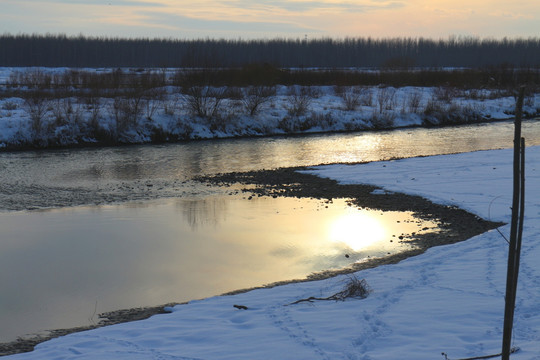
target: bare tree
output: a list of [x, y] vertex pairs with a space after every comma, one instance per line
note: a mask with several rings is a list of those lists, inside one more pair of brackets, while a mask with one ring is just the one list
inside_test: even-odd
[[145, 116], [148, 120], [152, 120], [155, 113], [162, 105], [164, 100], [165, 94], [165, 90], [162, 88], [150, 88], [144, 92], [143, 99], [143, 108]]
[[252, 86], [244, 90], [244, 96], [242, 100], [242, 103], [247, 112], [253, 117], [260, 109], [261, 105], [270, 101], [271, 101], [275, 94], [276, 94], [276, 90], [274, 86], [267, 86], [260, 85], [256, 86]]
[[116, 130], [117, 134], [120, 134], [131, 128], [136, 128], [140, 117], [142, 112], [142, 96], [128, 97], [117, 96], [111, 105], [110, 110], [116, 122]]
[[405, 98], [406, 103], [404, 107], [404, 110], [408, 111], [410, 113], [419, 113], [420, 106], [422, 98], [422, 94], [419, 91], [415, 90], [409, 93], [408, 94], [406, 100]]
[[291, 87], [289, 90], [289, 98], [290, 104], [287, 108], [289, 115], [298, 117], [303, 115], [307, 112], [312, 101], [314, 96], [309, 87]]
[[91, 97], [87, 99], [88, 106], [90, 111], [90, 117], [88, 121], [89, 126], [94, 132], [98, 130], [99, 128], [99, 118], [101, 115], [101, 101], [99, 97]]
[[354, 87], [351, 87], [347, 89], [342, 91], [338, 93], [342, 100], [345, 110], [350, 111], [352, 111], [356, 109], [361, 103], [361, 93], [358, 89]]
[[38, 91], [34, 91], [27, 94], [24, 100], [24, 104], [23, 109], [29, 114], [30, 118], [30, 126], [33, 137], [35, 141], [41, 134], [43, 126], [43, 121], [45, 117], [49, 111], [49, 105], [50, 101], [43, 92]]
[[394, 99], [396, 91], [396, 89], [392, 87], [383, 87], [379, 89], [377, 96], [377, 101], [379, 109], [379, 113], [382, 114], [384, 110], [392, 110], [394, 103]]
[[215, 88], [208, 86], [190, 86], [185, 91], [183, 97], [186, 106], [193, 115], [203, 118], [213, 118], [218, 117], [221, 110], [221, 106], [226, 90], [225, 88]]

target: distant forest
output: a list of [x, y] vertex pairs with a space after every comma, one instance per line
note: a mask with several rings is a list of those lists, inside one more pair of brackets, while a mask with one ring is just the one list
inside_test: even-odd
[[497, 66], [539, 68], [540, 64], [540, 38], [494, 39], [484, 39], [469, 37], [452, 37], [442, 40], [419, 38], [392, 38], [380, 39], [365, 37], [337, 39], [326, 38], [316, 39], [227, 40], [207, 39], [191, 40], [139, 38], [135, 39], [55, 35], [17, 35], [5, 34], [0, 36], [0, 66], [26, 67], [31, 66], [58, 67], [174, 67], [200, 68], [239, 67], [249, 64], [266, 64], [286, 68], [346, 68], [351, 67], [396, 69], [457, 67], [476, 68]]

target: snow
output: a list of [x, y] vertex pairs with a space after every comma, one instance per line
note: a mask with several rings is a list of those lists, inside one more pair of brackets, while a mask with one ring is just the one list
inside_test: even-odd
[[[445, 90], [440, 88], [404, 87], [399, 88], [371, 86], [341, 89], [349, 92], [349, 97], [357, 97], [358, 104], [352, 110], [348, 110], [344, 98], [331, 86], [310, 86], [307, 109], [303, 114], [291, 115], [293, 104], [291, 93], [293, 86], [278, 86], [271, 100], [264, 103], [256, 114], [251, 116], [240, 100], [228, 98], [221, 102], [219, 116], [201, 118], [190, 111], [185, 95], [179, 94], [177, 89], [169, 85], [164, 99], [153, 99], [143, 103], [143, 111], [138, 115], [137, 120], [126, 129], [117, 126], [118, 109], [114, 108], [114, 98], [99, 98], [98, 112], [92, 112], [95, 106], [73, 97], [69, 109], [64, 99], [54, 100], [47, 104], [47, 111], [38, 127], [31, 119], [30, 110], [23, 99], [18, 97], [0, 98], [0, 148], [4, 147], [37, 144], [42, 147], [57, 145], [65, 146], [97, 142], [104, 133], [108, 134], [107, 139], [124, 143], [149, 143], [156, 134], [171, 138], [188, 139], [198, 139], [341, 131], [419, 126], [426, 122], [436, 125], [458, 121], [473, 122], [511, 118], [515, 105], [514, 97], [495, 90], [471, 90], [452, 93], [451, 99], [445, 98]], [[536, 107], [540, 95], [534, 94], [526, 99], [524, 110], [526, 114], [533, 115], [540, 114], [540, 108]], [[0, 85], [8, 82], [11, 74], [29, 70], [22, 68], [0, 68]], [[34, 70], [59, 75], [68, 70], [64, 68], [39, 68]], [[101, 131], [97, 131], [91, 124], [92, 117], [97, 117]], [[79, 69], [90, 72], [103, 72], [107, 69]], [[208, 104], [213, 104], [212, 99], [208, 99]], [[155, 112], [148, 110], [155, 107]]]
[[[460, 243], [432, 248], [423, 254], [392, 265], [386, 265], [356, 273], [356, 277], [366, 279], [373, 292], [365, 299], [348, 299], [342, 302], [326, 301], [288, 305], [294, 301], [312, 296], [328, 296], [342, 290], [347, 276], [256, 290], [233, 296], [220, 296], [191, 302], [171, 308], [172, 313], [153, 316], [146, 320], [121, 324], [73, 334], [48, 341], [37, 346], [34, 352], [9, 356], [5, 359], [311, 359], [444, 359], [443, 352], [453, 359], [499, 353], [501, 348], [507, 256], [507, 242], [494, 230]], [[399, 192], [421, 195], [439, 203], [456, 205], [495, 221], [509, 222], [511, 196], [512, 150], [506, 149], [351, 165], [330, 165], [313, 168], [310, 172], [346, 183], [363, 183], [376, 184], [386, 191]], [[540, 359], [540, 269], [538, 265], [540, 254], [540, 147], [529, 147], [526, 154], [527, 190], [521, 268], [517, 295], [513, 345], [521, 348], [511, 359]], [[504, 234], [509, 234], [509, 224], [498, 229]], [[247, 310], [236, 309], [235, 304], [247, 306]]]

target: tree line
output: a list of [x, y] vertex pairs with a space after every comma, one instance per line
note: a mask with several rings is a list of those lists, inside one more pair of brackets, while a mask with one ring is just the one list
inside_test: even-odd
[[380, 38], [362, 37], [337, 39], [325, 38], [307, 40], [299, 39], [244, 40], [240, 39], [168, 39], [97, 37], [38, 34], [2, 34], [0, 38], [0, 66], [28, 67], [33, 66], [56, 67], [146, 67], [221, 68], [241, 67], [247, 64], [266, 63], [276, 67], [289, 68], [341, 68], [356, 67], [393, 69], [457, 67], [474, 68], [494, 66], [525, 67], [540, 67], [540, 37], [522, 38], [485, 39], [472, 37], [450, 37], [446, 39], [412, 38]]
[[204, 86], [236, 88], [254, 86], [366, 86], [390, 86], [398, 88], [406, 86], [469, 89], [497, 89], [505, 92], [515, 90], [518, 86], [527, 85], [527, 93], [539, 92], [540, 86], [540, 68], [515, 68], [505, 65], [474, 69], [455, 69], [443, 70], [430, 68], [410, 70], [379, 70], [375, 71], [358, 69], [292, 69], [280, 68], [266, 64], [250, 64], [236, 68], [199, 68], [195, 69], [137, 68], [124, 69], [120, 68], [91, 69], [68, 68], [61, 71], [48, 71], [42, 68], [25, 68], [12, 70], [4, 82], [0, 84], [0, 98], [23, 96], [25, 92], [39, 91], [43, 96], [60, 97], [75, 93], [79, 96], [113, 97], [134, 91], [139, 92], [171, 86], [184, 89], [194, 86]]

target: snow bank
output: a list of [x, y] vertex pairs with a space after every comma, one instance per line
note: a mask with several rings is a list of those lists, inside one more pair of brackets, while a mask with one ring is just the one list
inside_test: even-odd
[[[93, 97], [80, 98], [73, 97], [41, 101], [24, 99], [25, 88], [17, 89], [18, 92], [7, 92], [11, 97], [0, 98], [0, 147], [28, 147], [69, 146], [88, 143], [141, 143], [215, 138], [345, 131], [463, 123], [512, 118], [515, 105], [514, 98], [494, 90], [470, 90], [448, 94], [439, 88], [401, 87], [346, 87], [316, 86], [304, 88], [306, 97], [291, 95], [295, 90], [297, 94], [303, 93], [298, 86], [278, 86], [274, 95], [264, 101], [252, 115], [246, 103], [246, 89], [231, 89], [231, 94], [221, 91], [214, 91], [226, 96], [217, 102], [212, 95], [199, 100], [202, 107], [212, 107], [219, 102], [218, 111], [208, 109], [194, 113], [190, 97], [170, 85], [161, 89], [163, 94], [146, 95], [141, 99]], [[524, 111], [531, 116], [539, 114], [538, 95], [533, 95], [526, 100]], [[11, 73], [20, 70], [0, 67], [0, 83], [6, 83]], [[42, 70], [57, 75], [62, 74], [67, 69], [60, 68]], [[94, 74], [101, 69], [93, 69]]]
[[[270, 289], [261, 289], [238, 295], [209, 298], [174, 307], [171, 314], [158, 315], [146, 320], [122, 324], [69, 335], [40, 344], [34, 352], [6, 357], [10, 359], [346, 359], [443, 359], [442, 351], [453, 359], [499, 353], [501, 348], [506, 270], [507, 243], [497, 231], [491, 231], [464, 242], [430, 249], [424, 254], [395, 264], [357, 272], [356, 276], [366, 279], [373, 291], [367, 299], [338, 302], [323, 301], [284, 306], [296, 300], [313, 296], [328, 296], [340, 290], [348, 277], [342, 276], [326, 280], [286, 285]], [[337, 165], [318, 167], [311, 172], [347, 183], [374, 183], [389, 191], [398, 191], [421, 195], [441, 203], [458, 205], [492, 220], [508, 221], [510, 215], [512, 154], [510, 150], [495, 150], [463, 154], [410, 159], [349, 166]], [[521, 348], [511, 359], [540, 359], [540, 269], [538, 265], [540, 254], [540, 168], [540, 147], [527, 148], [527, 188], [521, 271], [517, 296], [513, 345]], [[236, 309], [235, 304], [247, 306], [247, 310]], [[508, 225], [499, 229], [508, 234]]]

